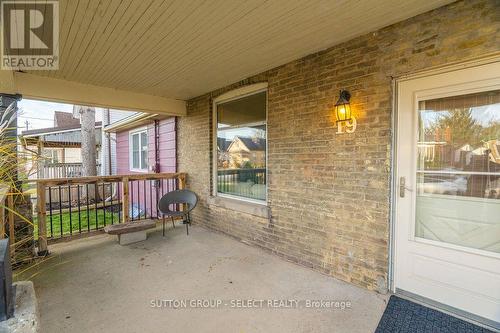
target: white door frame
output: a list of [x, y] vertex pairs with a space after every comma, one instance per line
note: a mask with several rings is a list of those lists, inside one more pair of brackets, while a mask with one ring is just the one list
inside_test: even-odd
[[392, 79], [392, 91], [393, 95], [392, 106], [392, 119], [391, 124], [392, 128], [391, 153], [391, 180], [390, 193], [389, 240], [388, 273], [388, 288], [391, 292], [416, 301], [459, 316], [467, 320], [473, 321], [480, 324], [484, 324], [495, 329], [500, 330], [498, 323], [486, 321], [479, 317], [420, 296], [396, 289], [395, 276], [395, 257], [397, 249], [396, 246], [396, 225], [397, 207], [396, 202], [399, 191], [398, 180], [398, 116], [399, 112], [398, 107], [398, 94], [399, 84], [404, 81], [427, 76], [435, 75], [467, 68], [471, 68], [497, 62], [500, 62], [500, 53], [496, 52], [491, 55], [459, 63], [433, 68], [399, 76]]

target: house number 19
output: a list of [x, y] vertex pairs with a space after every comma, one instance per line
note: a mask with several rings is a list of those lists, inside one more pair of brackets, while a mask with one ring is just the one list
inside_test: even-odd
[[357, 122], [355, 118], [353, 116], [350, 120], [342, 121], [337, 122], [337, 134], [350, 133], [354, 133], [356, 129], [357, 125]]

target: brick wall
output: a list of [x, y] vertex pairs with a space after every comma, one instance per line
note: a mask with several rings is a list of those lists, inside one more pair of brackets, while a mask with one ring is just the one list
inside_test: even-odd
[[[473, 58], [499, 50], [500, 40], [499, 1], [461, 1], [418, 16], [292, 62], [194, 99], [188, 101], [188, 115], [178, 120], [178, 170], [188, 173], [188, 186], [200, 195], [200, 204], [194, 214], [194, 222], [230, 235], [250, 244], [263, 248], [290, 260], [363, 287], [383, 292], [387, 289], [390, 193], [391, 109], [391, 77], [435, 66]], [[211, 165], [211, 101], [215, 97], [240, 85], [268, 81], [268, 166], [269, 174], [268, 195], [272, 218], [266, 219], [209, 204]], [[349, 90], [352, 94], [351, 104], [358, 121], [357, 131], [353, 134], [337, 135], [331, 111], [341, 88]]]

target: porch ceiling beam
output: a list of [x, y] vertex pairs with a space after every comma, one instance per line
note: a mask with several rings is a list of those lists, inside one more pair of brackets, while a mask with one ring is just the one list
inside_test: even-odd
[[186, 115], [186, 105], [185, 101], [163, 97], [106, 87], [92, 85], [71, 81], [39, 76], [31, 74], [18, 72], [0, 71], [0, 92], [10, 94], [20, 94], [25, 98], [82, 105], [144, 112], [177, 116], [181, 116]]

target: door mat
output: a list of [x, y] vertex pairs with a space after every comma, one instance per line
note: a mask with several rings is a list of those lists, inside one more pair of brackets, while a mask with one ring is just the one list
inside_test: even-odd
[[438, 333], [494, 333], [492, 331], [444, 313], [407, 300], [396, 296], [392, 295], [375, 332], [376, 333]]

